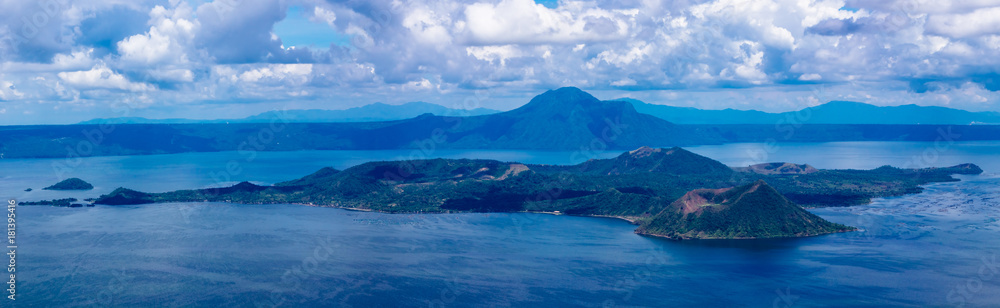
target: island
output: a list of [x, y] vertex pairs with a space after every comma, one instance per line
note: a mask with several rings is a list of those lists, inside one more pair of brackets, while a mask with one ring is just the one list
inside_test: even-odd
[[229, 187], [150, 193], [121, 188], [95, 199], [96, 204], [121, 205], [172, 202], [229, 202], [247, 204], [301, 204], [395, 213], [508, 212], [532, 212], [621, 218], [639, 226], [635, 233], [676, 239], [743, 239], [810, 236], [855, 230], [850, 227], [832, 223], [804, 210], [802, 206], [846, 206], [868, 203], [872, 198], [918, 193], [926, 183], [956, 181], [952, 174], [978, 174], [983, 171], [972, 163], [943, 168], [903, 169], [887, 166], [869, 170], [824, 170], [801, 164], [782, 163], [736, 168], [678, 147], [658, 149], [642, 147], [608, 159], [592, 159], [576, 165], [539, 165], [476, 159], [437, 159], [369, 162], [343, 170], [325, 168], [302, 178], [267, 186], [244, 182]]
[[69, 207], [73, 204], [79, 200], [75, 198], [65, 198], [63, 199], [48, 200], [36, 201], [27, 201], [19, 202], [20, 205], [25, 206], [30, 206], [41, 205], [63, 207]]
[[53, 185], [43, 188], [45, 190], [90, 190], [94, 188], [91, 184], [78, 178], [68, 178]]

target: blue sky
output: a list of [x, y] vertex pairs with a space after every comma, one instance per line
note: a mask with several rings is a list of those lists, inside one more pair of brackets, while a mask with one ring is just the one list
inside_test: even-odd
[[291, 6], [288, 10], [286, 17], [274, 25], [273, 31], [281, 40], [284, 47], [296, 47], [301, 48], [305, 47], [322, 49], [327, 48], [332, 44], [340, 46], [350, 46], [352, 36], [338, 32], [335, 28], [324, 21], [315, 18], [315, 12], [306, 12], [302, 6]]
[[1000, 111], [1000, 0], [965, 1], [707, 0], [667, 1], [614, 0], [570, 1], [492, 0], [487, 1], [425, 0], [324, 1], [320, 0], [137, 0], [53, 0], [31, 1], [0, 0], [0, 97], [0, 124], [72, 123], [92, 118], [121, 116], [209, 118], [241, 117], [269, 110], [310, 108], [343, 109], [378, 102], [397, 104], [421, 100], [453, 107], [515, 108], [545, 90], [565, 86], [577, 86], [605, 99], [629, 96], [652, 103], [713, 109], [733, 108], [772, 111], [795, 110], [833, 100], [859, 101], [879, 105], [934, 105], [978, 111]]

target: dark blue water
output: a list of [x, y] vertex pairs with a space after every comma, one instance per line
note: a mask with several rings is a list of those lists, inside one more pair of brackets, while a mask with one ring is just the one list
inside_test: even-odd
[[[19, 306], [125, 306], [148, 305], [181, 306], [546, 306], [728, 306], [763, 307], [854, 306], [996, 306], [1000, 301], [1000, 272], [995, 259], [1000, 249], [1000, 143], [958, 143], [924, 158], [931, 143], [834, 143], [782, 145], [778, 148], [749, 144], [692, 148], [697, 152], [733, 165], [756, 161], [754, 149], [766, 152], [767, 161], [792, 161], [824, 168], [870, 167], [885, 164], [914, 164], [947, 165], [972, 161], [987, 170], [983, 176], [964, 176], [962, 182], [927, 185], [925, 193], [877, 200], [870, 205], [812, 210], [826, 219], [859, 227], [864, 231], [798, 239], [738, 241], [671, 241], [633, 235], [634, 225], [612, 219], [525, 214], [392, 215], [290, 205], [253, 206], [212, 203], [179, 203], [123, 207], [68, 208], [20, 206]], [[236, 152], [138, 157], [88, 158], [73, 171], [102, 190], [119, 186], [142, 187], [155, 191], [214, 184], [209, 173], [237, 157]], [[343, 168], [366, 160], [406, 156], [400, 152], [304, 152], [275, 154], [240, 164], [243, 169], [235, 177], [268, 183], [295, 178], [326, 165]], [[4, 194], [24, 194], [7, 187], [48, 184], [49, 160], [24, 160], [13, 163], [2, 162]], [[438, 152], [447, 157], [483, 157], [543, 163], [568, 163], [573, 153], [549, 152], [455, 152]]]

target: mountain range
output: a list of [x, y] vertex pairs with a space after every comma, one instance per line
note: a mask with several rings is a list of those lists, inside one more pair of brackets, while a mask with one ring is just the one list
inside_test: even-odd
[[[675, 124], [775, 124], [784, 123], [807, 124], [869, 124], [914, 125], [932, 124], [943, 125], [1000, 124], [1000, 112], [973, 112], [943, 107], [908, 105], [884, 107], [857, 102], [843, 101], [834, 101], [796, 111], [773, 113], [754, 110], [738, 110], [734, 109], [712, 110], [653, 104], [630, 98], [621, 98], [610, 101], [627, 102], [638, 112], [654, 116]], [[137, 117], [102, 118], [84, 121], [77, 124], [153, 124], [234, 123], [267, 123], [278, 116], [296, 123], [367, 122], [387, 121], [409, 119], [425, 114], [444, 116], [474, 116], [500, 113], [501, 111], [483, 108], [469, 110], [448, 108], [440, 105], [423, 102], [411, 102], [400, 105], [378, 103], [342, 110], [311, 109], [307, 110], [275, 110], [244, 118], [232, 119], [201, 120], [180, 118], [152, 119]]]
[[950, 125], [989, 124], [1000, 124], [1000, 112], [973, 112], [943, 107], [908, 105], [884, 107], [857, 102], [843, 101], [834, 101], [800, 110], [780, 113], [769, 113], [760, 111], [728, 109], [720, 110], [706, 110], [687, 107], [679, 107], [646, 103], [639, 100], [628, 98], [621, 98], [616, 100], [631, 103], [638, 112], [656, 116], [676, 124], [779, 124], [783, 123], [808, 124], [869, 124], [892, 125], [920, 125], [927, 124]]
[[431, 114], [445, 116], [472, 116], [496, 113], [500, 111], [483, 108], [478, 108], [469, 110], [448, 108], [440, 105], [423, 102], [411, 102], [399, 105], [392, 105], [381, 103], [377, 103], [341, 110], [310, 109], [306, 110], [276, 110], [238, 119], [225, 119], [203, 120], [177, 118], [159, 119], [151, 119], [140, 117], [101, 118], [84, 121], [77, 124], [172, 124], [213, 123], [268, 123], [279, 116], [291, 122], [302, 123], [355, 122], [369, 122], [399, 120], [413, 118], [423, 114]]
[[569, 87], [546, 91], [519, 108], [508, 111], [476, 116], [443, 116], [426, 113], [410, 119], [372, 122], [300, 123], [280, 114], [266, 114], [256, 123], [154, 124], [0, 126], [0, 158], [26, 158], [158, 154], [190, 152], [240, 151], [369, 150], [418, 149], [426, 153], [439, 149], [491, 149], [570, 150], [585, 154], [589, 151], [636, 149], [643, 146], [664, 147], [754, 142], [915, 141], [959, 141], [1000, 140], [1000, 125], [934, 125], [804, 124], [791, 122], [764, 124], [677, 124], [636, 110], [633, 104], [621, 101], [602, 101], [577, 88]]

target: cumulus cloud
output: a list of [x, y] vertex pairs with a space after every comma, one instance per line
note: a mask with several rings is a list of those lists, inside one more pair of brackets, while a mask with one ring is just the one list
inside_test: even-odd
[[194, 81], [194, 74], [191, 70], [187, 69], [154, 69], [149, 71], [149, 75], [155, 79], [162, 81], [166, 81], [178, 83], [189, 83]]
[[312, 70], [312, 64], [274, 64], [266, 67], [259, 68], [246, 71], [238, 75], [238, 77], [233, 76], [243, 82], [254, 83], [263, 82], [301, 84], [307, 82]]
[[18, 91], [12, 82], [6, 81], [0, 81], [0, 100], [7, 100], [19, 98], [23, 97], [24, 95], [22, 92]]
[[160, 5], [155, 7], [149, 12], [151, 28], [146, 33], [133, 35], [117, 43], [117, 47], [122, 60], [144, 64], [183, 63], [188, 61], [186, 50], [199, 26], [199, 24], [190, 20], [191, 10], [186, 3], [182, 3], [177, 7], [169, 11]]
[[464, 11], [465, 18], [455, 25], [459, 30], [463, 30], [470, 43], [484, 45], [567, 43], [606, 41], [624, 37], [628, 31], [628, 27], [619, 14], [595, 7], [573, 6], [569, 9], [550, 9], [531, 0], [503, 0], [496, 4], [484, 3], [477, 3], [467, 6]]
[[83, 71], [79, 71], [61, 72], [57, 74], [59, 78], [68, 84], [86, 89], [100, 88], [98, 89], [115, 89], [129, 91], [152, 91], [154, 87], [148, 84], [133, 82], [124, 76], [113, 71], [104, 64], [100, 64], [89, 70]]
[[1000, 34], [1000, 7], [990, 7], [977, 9], [971, 12], [958, 14], [950, 14], [932, 15], [928, 17], [926, 28], [928, 33], [942, 35], [957, 38], [961, 38], [974, 37], [986, 35]]
[[220, 0], [200, 5], [196, 11], [202, 30], [197, 33], [195, 38], [197, 46], [207, 52], [213, 60], [222, 63], [286, 62], [312, 61], [311, 53], [282, 49], [280, 39], [273, 35], [271, 29], [275, 23], [285, 18], [288, 5], [281, 1], [246, 1]]
[[466, 47], [466, 53], [478, 59], [487, 61], [491, 63], [498, 63], [503, 67], [506, 63], [507, 59], [523, 56], [519, 48], [513, 45], [506, 45], [498, 46], [494, 45], [492, 46], [472, 46]]
[[[529, 0], [445, 1], [410, 0], [336, 1], [313, 0], [103, 1], [43, 0], [37, 3], [0, 0], [0, 72], [0, 99], [27, 107], [37, 101], [118, 100], [123, 92], [144, 93], [152, 106], [190, 106], [205, 101], [238, 103], [244, 100], [285, 102], [344, 97], [353, 105], [431, 95], [442, 103], [460, 99], [477, 89], [492, 88], [513, 97], [562, 86], [576, 86], [595, 91], [665, 91], [683, 99], [676, 91], [730, 93], [730, 99], [714, 100], [728, 104], [753, 97], [768, 97], [750, 102], [792, 109], [801, 98], [788, 99], [784, 106], [773, 88], [780, 87], [792, 97], [796, 89], [835, 86], [848, 99], [887, 104], [915, 102], [984, 109], [1000, 108], [996, 101], [1000, 81], [1000, 0], [951, 1], [759, 0], [640, 1], [634, 0], [561, 1], [552, 9]], [[273, 24], [288, 18], [304, 18], [350, 39], [330, 46], [286, 48]], [[292, 6], [304, 14], [287, 14]]]
[[314, 7], [313, 16], [314, 21], [320, 21], [327, 24], [332, 27], [335, 27], [336, 15], [334, 11], [326, 9], [319, 6]]

